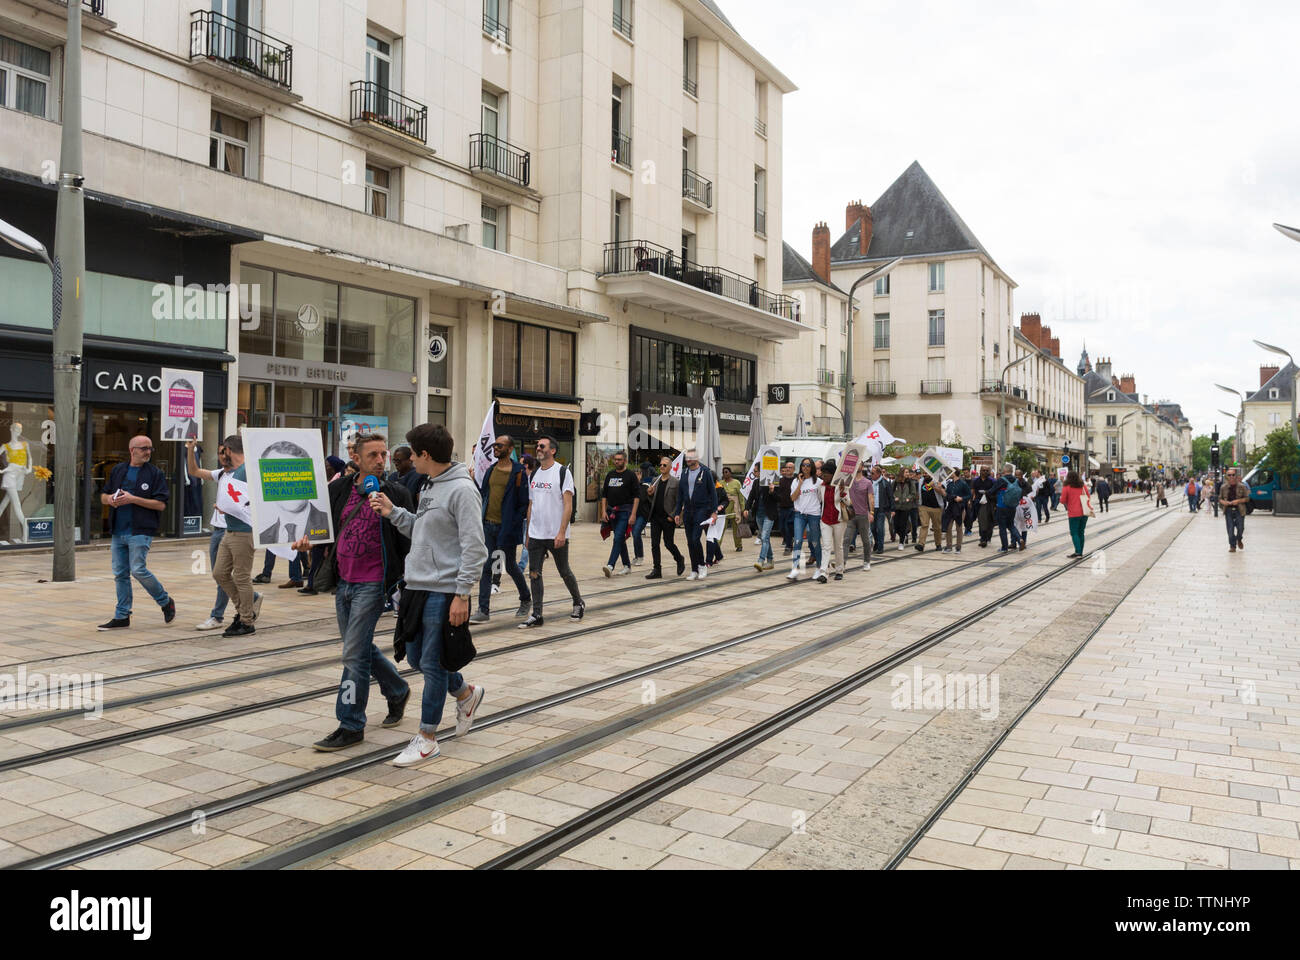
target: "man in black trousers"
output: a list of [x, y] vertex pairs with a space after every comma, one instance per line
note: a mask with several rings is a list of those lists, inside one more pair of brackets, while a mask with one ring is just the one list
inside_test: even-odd
[[708, 575], [701, 538], [704, 534], [703, 524], [717, 518], [718, 502], [715, 479], [709, 469], [701, 464], [696, 449], [685, 450], [685, 466], [679, 479], [677, 519], [685, 528], [692, 570], [687, 580], [703, 579]]
[[676, 575], [680, 576], [685, 571], [685, 560], [674, 542], [680, 486], [679, 480], [671, 475], [671, 458], [665, 456], [660, 459], [659, 474], [652, 483], [643, 485], [642, 494], [649, 506], [651, 533], [651, 552], [653, 568], [645, 579], [661, 579], [663, 575], [661, 567], [661, 541], [676, 562]]

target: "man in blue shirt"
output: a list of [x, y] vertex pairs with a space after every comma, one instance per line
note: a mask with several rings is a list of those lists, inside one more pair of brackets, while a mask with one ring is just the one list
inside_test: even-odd
[[101, 503], [109, 508], [112, 533], [111, 560], [116, 586], [116, 607], [113, 619], [97, 627], [101, 631], [130, 627], [133, 597], [131, 578], [135, 578], [162, 609], [165, 623], [171, 624], [176, 615], [175, 604], [156, 577], [145, 566], [153, 536], [157, 533], [169, 497], [167, 481], [164, 472], [150, 462], [153, 449], [151, 439], [143, 435], [131, 438], [129, 446], [129, 461], [116, 464], [101, 493]]

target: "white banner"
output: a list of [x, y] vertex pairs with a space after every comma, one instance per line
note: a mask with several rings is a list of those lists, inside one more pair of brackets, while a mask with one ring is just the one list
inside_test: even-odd
[[255, 545], [263, 547], [286, 546], [305, 536], [314, 544], [332, 542], [334, 538], [321, 435], [318, 429], [272, 428], [246, 428], [242, 431]]
[[744, 502], [747, 501], [751, 493], [755, 480], [761, 470], [761, 465], [763, 457], [762, 449], [755, 458], [744, 478], [741, 489], [742, 501], [738, 508], [742, 512], [744, 509]]
[[161, 368], [161, 439], [176, 441], [200, 438], [203, 406], [203, 372], [195, 371]]
[[862, 444], [872, 440], [884, 447], [899, 441], [877, 420], [871, 427], [852, 442]]
[[939, 446], [934, 448], [938, 457], [946, 466], [959, 471], [962, 469], [964, 460], [964, 449]]
[[684, 467], [684, 451], [674, 459], [670, 469], [670, 475], [675, 478], [680, 480]]
[[474, 449], [474, 475], [477, 480], [481, 481], [497, 460], [493, 448], [496, 434], [495, 429], [495, 419], [496, 401], [492, 401], [488, 408], [478, 440]]

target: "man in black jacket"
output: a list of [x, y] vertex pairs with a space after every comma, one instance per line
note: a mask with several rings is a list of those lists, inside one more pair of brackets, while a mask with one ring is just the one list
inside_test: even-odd
[[979, 545], [982, 549], [987, 546], [991, 539], [993, 531], [995, 505], [990, 494], [995, 482], [988, 466], [982, 466], [978, 478], [971, 482], [972, 495], [979, 527]]
[[678, 479], [671, 475], [671, 458], [665, 456], [660, 459], [659, 476], [651, 483], [642, 485], [642, 495], [650, 510], [652, 570], [645, 579], [661, 579], [661, 541], [675, 561], [677, 576], [681, 576], [685, 568], [685, 560], [674, 542], [676, 526], [676, 517], [680, 487]]
[[[372, 675], [389, 703], [383, 727], [393, 727], [401, 721], [411, 690], [392, 662], [374, 644], [374, 630], [387, 600], [401, 578], [410, 541], [372, 509], [364, 485], [367, 477], [374, 477], [381, 491], [394, 505], [413, 510], [414, 503], [406, 486], [383, 478], [387, 452], [385, 438], [374, 433], [356, 436], [353, 457], [358, 469], [351, 477], [341, 478], [329, 486], [330, 506], [335, 531], [336, 615], [343, 647], [343, 672], [336, 704], [337, 730], [312, 746], [323, 753], [340, 750], [363, 741], [367, 707]], [[301, 551], [311, 547], [305, 536], [293, 548]]]
[[775, 568], [771, 544], [771, 536], [773, 528], [779, 521], [781, 512], [778, 482], [774, 480], [763, 484], [756, 476], [752, 481], [750, 494], [744, 508], [744, 518], [751, 521], [760, 532], [761, 545], [754, 566], [760, 572]]
[[172, 623], [176, 614], [175, 605], [159, 581], [146, 567], [147, 556], [169, 498], [168, 484], [164, 472], [150, 462], [154, 446], [148, 436], [135, 436], [129, 443], [129, 461], [116, 464], [101, 493], [101, 503], [108, 508], [112, 537], [111, 561], [116, 585], [116, 607], [113, 619], [97, 628], [102, 631], [129, 627], [133, 598], [131, 577], [135, 578], [161, 608], [166, 623]]
[[778, 505], [778, 524], [783, 542], [783, 555], [791, 555], [793, 547], [793, 521], [794, 511], [791, 493], [796, 471], [794, 463], [789, 461], [782, 464], [775, 491]]
[[707, 575], [702, 540], [704, 523], [713, 521], [716, 517], [719, 505], [715, 480], [710, 470], [700, 463], [696, 449], [685, 450], [685, 464], [679, 482], [679, 499], [677, 515], [681, 523], [685, 528], [692, 569], [687, 579], [704, 579]]
[[875, 510], [872, 526], [875, 553], [880, 554], [884, 552], [885, 529], [887, 516], [891, 515], [895, 509], [895, 501], [892, 483], [879, 465], [874, 465], [871, 472]]
[[516, 551], [522, 539], [523, 523], [529, 507], [529, 478], [522, 464], [512, 458], [514, 440], [508, 434], [496, 437], [492, 450], [498, 461], [485, 472], [480, 483], [481, 512], [484, 540], [490, 555], [484, 565], [479, 588], [478, 609], [470, 619], [471, 623], [489, 622], [492, 579], [504, 569], [516, 586], [520, 603], [514, 615], [518, 618], [527, 617], [531, 603], [531, 592], [516, 559]]

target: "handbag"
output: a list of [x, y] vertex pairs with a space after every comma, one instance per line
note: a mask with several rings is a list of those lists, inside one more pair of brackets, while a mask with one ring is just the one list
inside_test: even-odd
[[336, 558], [338, 538], [347, 525], [367, 503], [367, 499], [363, 496], [357, 507], [343, 515], [339, 526], [335, 532], [335, 542], [326, 545], [321, 564], [313, 581], [313, 587], [319, 592], [329, 592], [336, 588], [338, 579]]
[[468, 622], [459, 626], [452, 626], [449, 619], [445, 622], [440, 660], [444, 669], [450, 672], [457, 672], [473, 661], [477, 652], [473, 644]]

